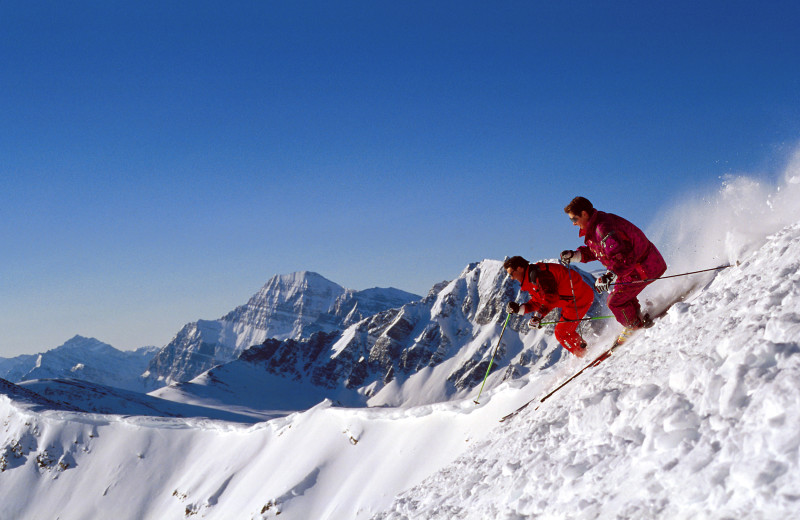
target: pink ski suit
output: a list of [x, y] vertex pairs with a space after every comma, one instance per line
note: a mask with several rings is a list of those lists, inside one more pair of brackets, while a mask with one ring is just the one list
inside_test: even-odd
[[580, 234], [584, 239], [586, 245], [579, 248], [582, 262], [598, 260], [609, 270], [617, 275], [616, 285], [612, 286], [607, 302], [610, 310], [623, 326], [636, 328], [641, 326], [640, 307], [637, 296], [651, 282], [629, 283], [660, 277], [666, 270], [667, 266], [659, 251], [647, 238], [641, 230], [627, 220], [615, 215], [595, 210], [588, 223], [585, 230], [581, 230]]

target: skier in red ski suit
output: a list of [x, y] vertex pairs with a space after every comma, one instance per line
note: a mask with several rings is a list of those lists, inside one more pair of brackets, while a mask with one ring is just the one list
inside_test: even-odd
[[507, 312], [517, 314], [534, 313], [529, 325], [540, 327], [542, 318], [555, 308], [561, 308], [561, 318], [555, 329], [555, 337], [563, 347], [576, 356], [583, 357], [586, 351], [586, 343], [576, 330], [580, 320], [593, 304], [594, 293], [591, 287], [586, 283], [578, 272], [554, 263], [539, 263], [531, 264], [519, 255], [507, 259], [504, 263], [504, 269], [515, 280], [521, 283], [521, 289], [529, 293], [531, 297], [529, 301], [522, 305], [512, 301], [507, 304]]
[[572, 223], [580, 228], [579, 236], [584, 237], [585, 245], [580, 247], [575, 251], [568, 250], [561, 253], [561, 262], [566, 263], [573, 261], [588, 262], [598, 259], [609, 271], [599, 277], [595, 285], [598, 292], [609, 291], [607, 302], [609, 308], [619, 323], [632, 330], [653, 325], [649, 314], [641, 315], [641, 308], [637, 296], [646, 286], [665, 272], [667, 267], [661, 254], [640, 229], [628, 221], [618, 216], [596, 210], [590, 201], [582, 197], [576, 197], [564, 208]]

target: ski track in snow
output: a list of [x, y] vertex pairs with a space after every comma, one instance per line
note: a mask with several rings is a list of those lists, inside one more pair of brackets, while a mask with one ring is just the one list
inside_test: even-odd
[[685, 301], [675, 304], [655, 327], [636, 336], [602, 364], [586, 372], [536, 409], [535, 403], [505, 424], [496, 421], [529, 399], [542, 394], [584, 364], [601, 345], [582, 361], [571, 357], [539, 373], [507, 382], [484, 392], [479, 407], [471, 399], [407, 408], [343, 409], [325, 402], [309, 410], [249, 426], [213, 420], [110, 416], [60, 411], [37, 412], [0, 395], [0, 519], [82, 518], [157, 519], [389, 519], [660, 518], [793, 518], [800, 512], [800, 402], [797, 398], [800, 370], [800, 223], [773, 236], [740, 266], [722, 272]]

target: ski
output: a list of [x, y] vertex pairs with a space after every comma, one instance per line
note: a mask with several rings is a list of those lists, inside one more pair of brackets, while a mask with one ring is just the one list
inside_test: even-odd
[[[619, 347], [630, 342], [633, 335], [636, 331], [627, 329], [622, 331], [609, 348], [604, 351], [583, 367], [561, 383], [541, 398], [537, 397], [527, 402], [514, 411], [500, 419], [500, 422], [504, 422], [518, 414], [532, 403], [538, 399], [540, 404], [544, 402], [591, 367], [595, 367], [610, 356]], [[662, 317], [666, 311], [665, 311], [656, 316], [656, 318]]]
[[538, 396], [530, 400], [512, 412], [501, 418], [499, 422], [504, 422], [517, 415], [532, 403], [538, 399], [540, 404], [544, 402], [565, 386], [578, 377], [589, 368], [596, 366], [609, 357], [614, 350], [623, 344], [615, 341], [613, 345], [599, 355], [594, 359], [561, 383], [541, 398]]

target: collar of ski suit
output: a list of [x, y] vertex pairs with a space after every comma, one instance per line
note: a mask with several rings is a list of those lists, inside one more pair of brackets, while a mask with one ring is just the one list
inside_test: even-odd
[[521, 285], [521, 289], [529, 294], [533, 294], [533, 292], [538, 292], [534, 285], [530, 279], [530, 270], [533, 264], [529, 264], [525, 271]]
[[595, 209], [589, 220], [585, 229], [579, 229], [579, 237], [583, 237], [587, 234], [587, 230], [596, 228], [596, 224], [601, 212]]

